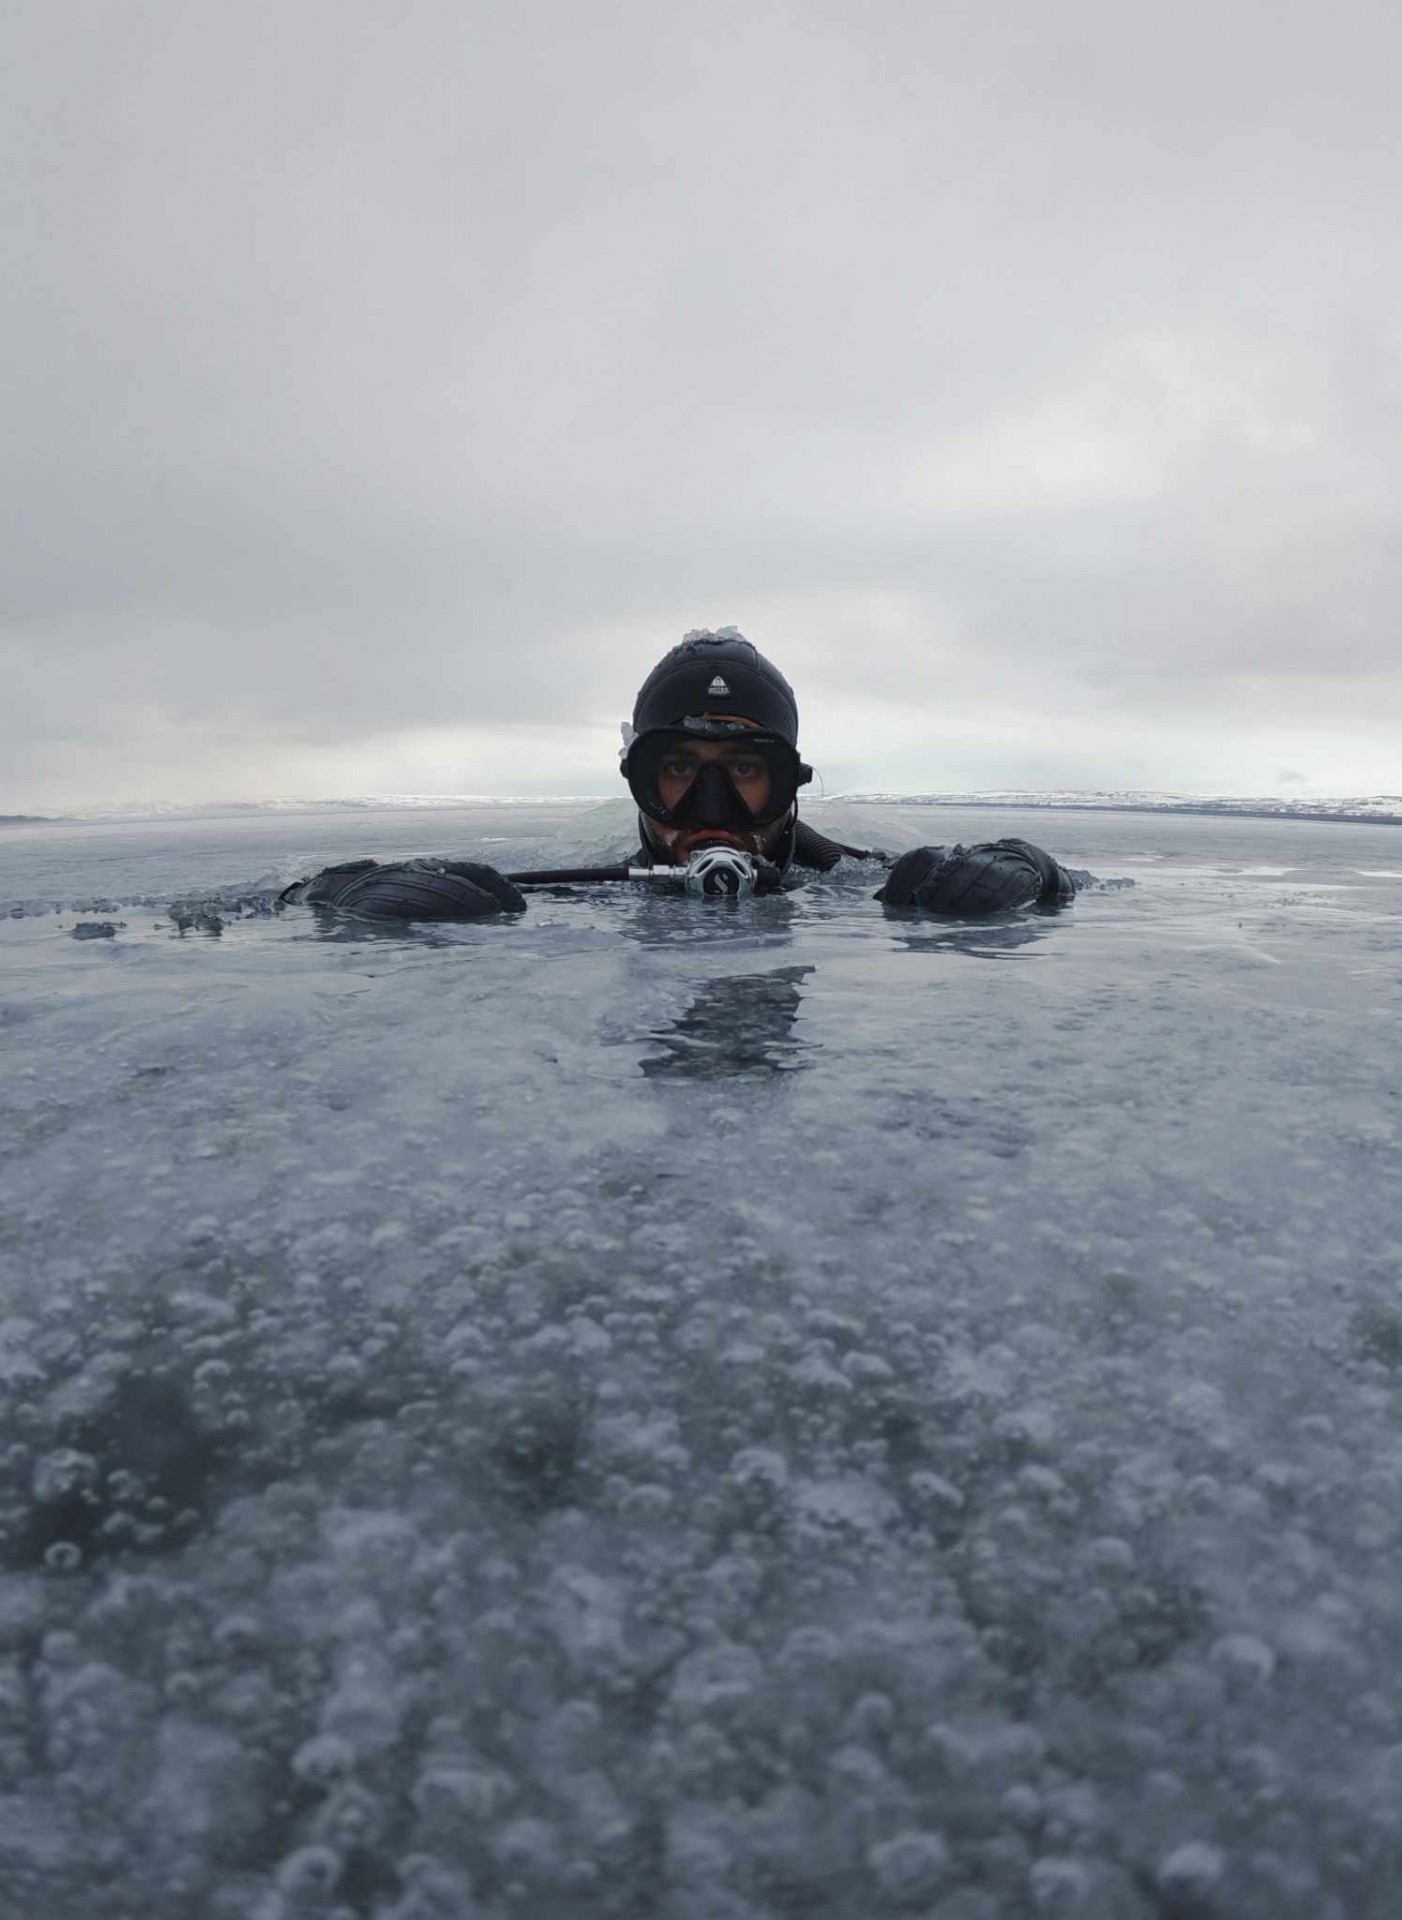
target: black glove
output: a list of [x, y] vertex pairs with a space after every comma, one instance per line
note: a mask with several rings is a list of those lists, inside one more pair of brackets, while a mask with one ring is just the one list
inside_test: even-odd
[[1050, 855], [1027, 841], [1008, 839], [969, 848], [921, 847], [905, 854], [895, 863], [882, 890], [874, 897], [891, 907], [919, 907], [931, 912], [966, 917], [1003, 913], [1029, 906], [1056, 907], [1068, 904], [1075, 894], [1075, 883]]
[[422, 859], [383, 865], [368, 859], [331, 866], [283, 891], [281, 900], [317, 906], [355, 918], [382, 921], [464, 921], [506, 912], [524, 913], [527, 903], [518, 889], [491, 866], [474, 862]]

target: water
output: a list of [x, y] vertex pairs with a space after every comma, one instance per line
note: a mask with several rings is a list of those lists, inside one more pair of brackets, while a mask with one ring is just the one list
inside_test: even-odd
[[1, 920], [0, 1269], [0, 1911], [78, 1916], [707, 1916], [1390, 1916], [1402, 1863], [1402, 1215], [1397, 1078], [1402, 840], [1394, 828], [1150, 816], [816, 807], [816, 825], [887, 847], [1021, 832], [1108, 880], [1059, 917], [963, 928], [883, 915], [855, 866], [781, 899], [707, 904], [619, 889], [535, 897], [524, 921], [387, 933], [319, 928], [305, 911], [258, 911], [272, 887], [333, 857], [446, 850], [526, 866], [625, 851], [624, 807], [171, 819], [0, 830], [0, 896], [46, 908]]

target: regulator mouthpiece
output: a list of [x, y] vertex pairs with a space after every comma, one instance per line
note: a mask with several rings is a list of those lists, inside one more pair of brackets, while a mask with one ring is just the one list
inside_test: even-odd
[[687, 892], [693, 896], [742, 898], [751, 896], [756, 890], [758, 876], [757, 863], [747, 852], [721, 845], [709, 845], [701, 848], [691, 855], [684, 871], [684, 884]]
[[783, 874], [778, 867], [742, 849], [714, 843], [697, 848], [683, 866], [666, 864], [618, 869], [615, 877], [681, 888], [694, 897], [743, 898], [770, 893], [783, 887]]

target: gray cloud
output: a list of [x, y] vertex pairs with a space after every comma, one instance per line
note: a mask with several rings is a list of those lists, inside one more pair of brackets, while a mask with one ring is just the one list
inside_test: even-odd
[[870, 783], [1269, 785], [1283, 766], [1309, 784], [1402, 785], [1394, 612], [1402, 585], [1402, 306], [1394, 88], [1402, 31], [1394, 8], [1354, 3], [1337, 16], [1240, 0], [1152, 17], [1119, 5], [793, 6], [510, 10], [432, 0], [389, 11], [358, 0], [200, 10], [165, 0], [116, 0], [100, 7], [21, 5], [2, 31], [11, 263], [0, 487], [8, 559], [0, 585], [2, 807], [313, 789], [334, 780], [582, 790], [646, 665], [687, 626], [735, 619], [792, 674], [831, 766]]

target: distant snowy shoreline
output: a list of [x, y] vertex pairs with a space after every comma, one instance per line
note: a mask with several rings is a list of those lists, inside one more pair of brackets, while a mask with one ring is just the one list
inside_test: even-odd
[[[868, 804], [902, 808], [958, 808], [1085, 811], [1326, 820], [1357, 824], [1402, 824], [1402, 794], [1315, 798], [1184, 796], [1158, 792], [997, 790], [988, 792], [924, 793], [857, 791], [829, 794], [808, 803], [810, 809], [831, 803]], [[186, 806], [164, 803], [80, 809], [53, 815], [0, 815], [0, 828], [160, 819], [198, 819], [233, 814], [351, 812], [372, 810], [438, 812], [470, 807], [585, 809], [607, 803], [604, 795], [434, 795], [394, 794], [213, 802]]]
[[892, 794], [877, 792], [849, 792], [828, 797], [845, 802], [903, 806], [1000, 808], [1185, 814], [1189, 815], [1332, 820], [1350, 823], [1402, 825], [1402, 795], [1294, 800], [1272, 797], [1191, 797], [1134, 792], [1050, 793], [1003, 791], [980, 793], [938, 794]]

